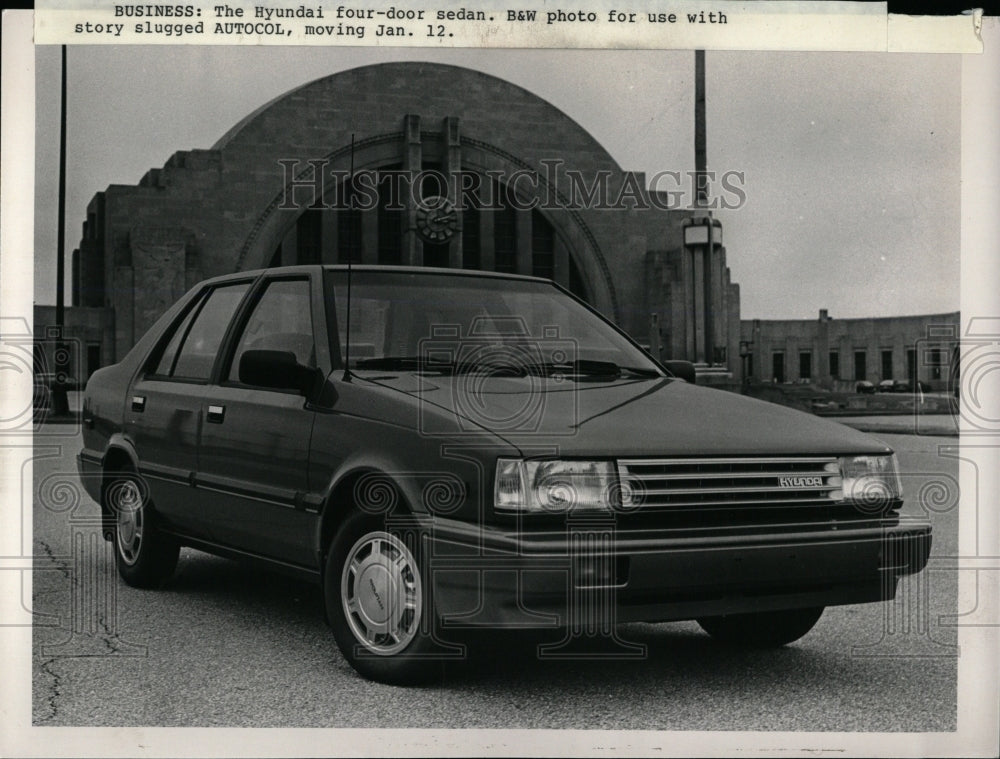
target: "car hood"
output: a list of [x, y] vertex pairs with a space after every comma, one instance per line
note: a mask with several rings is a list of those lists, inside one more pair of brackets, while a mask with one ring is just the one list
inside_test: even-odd
[[555, 449], [562, 456], [641, 456], [705, 454], [712, 455], [889, 453], [889, 447], [871, 436], [803, 412], [729, 392], [693, 385], [673, 378], [603, 381], [579, 381], [532, 377], [516, 378], [405, 373], [365, 378], [369, 381], [409, 396], [421, 404], [421, 415], [444, 415], [462, 431], [490, 430], [527, 454]]

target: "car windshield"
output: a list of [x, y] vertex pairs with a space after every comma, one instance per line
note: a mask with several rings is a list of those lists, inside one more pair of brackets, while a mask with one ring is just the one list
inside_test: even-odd
[[[664, 375], [644, 352], [597, 316], [549, 283], [524, 280], [414, 272], [382, 272], [359, 270], [352, 272], [349, 368], [360, 371], [411, 371], [453, 373], [487, 369], [491, 374], [572, 376], [605, 379], [627, 376], [660, 377]], [[327, 272], [332, 279], [342, 355], [347, 342], [347, 272], [337, 270]]]

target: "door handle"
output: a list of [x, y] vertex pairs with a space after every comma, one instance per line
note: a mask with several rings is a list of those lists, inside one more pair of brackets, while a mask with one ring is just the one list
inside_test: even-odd
[[133, 395], [131, 401], [131, 408], [133, 412], [138, 412], [140, 413], [144, 411], [146, 400], [145, 396]]
[[225, 411], [225, 407], [221, 405], [209, 405], [207, 411], [207, 421], [215, 423], [221, 423], [224, 419]]

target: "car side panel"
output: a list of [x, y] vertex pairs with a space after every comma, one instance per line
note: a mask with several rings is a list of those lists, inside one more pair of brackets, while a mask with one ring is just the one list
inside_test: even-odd
[[193, 485], [197, 462], [197, 445], [205, 386], [200, 384], [140, 378], [132, 386], [126, 398], [124, 430], [132, 442], [139, 461], [139, 473], [146, 479], [157, 512], [169, 527], [204, 537], [210, 537], [209, 525], [197, 504]]
[[[308, 471], [310, 442], [315, 413], [307, 407], [301, 395], [243, 387], [213, 386], [205, 390], [201, 411], [202, 420], [196, 494], [200, 510], [221, 543], [255, 554], [299, 565], [312, 564], [311, 539], [315, 531], [319, 497], [309, 493]], [[209, 415], [210, 405], [215, 413]]]

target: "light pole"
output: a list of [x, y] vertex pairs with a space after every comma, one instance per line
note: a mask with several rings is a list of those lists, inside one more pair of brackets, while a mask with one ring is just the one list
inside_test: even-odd
[[66, 155], [67, 46], [61, 45], [61, 101], [58, 196], [56, 296], [56, 326], [58, 335], [55, 356], [55, 375], [52, 387], [53, 414], [57, 416], [67, 415], [69, 411], [66, 381], [68, 377], [69, 366], [68, 355], [65, 344], [65, 282], [65, 191]]

